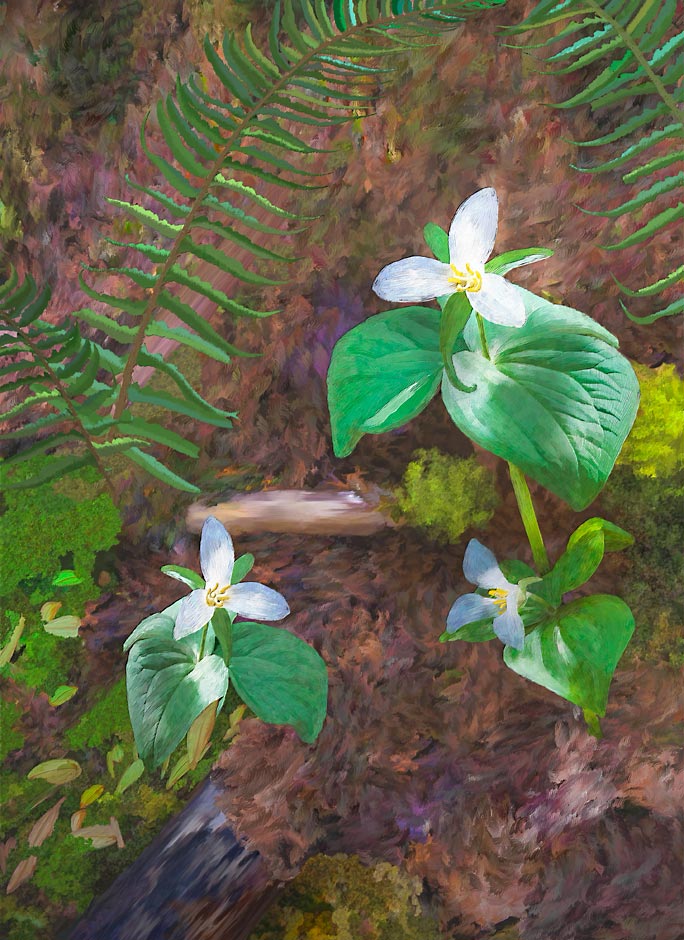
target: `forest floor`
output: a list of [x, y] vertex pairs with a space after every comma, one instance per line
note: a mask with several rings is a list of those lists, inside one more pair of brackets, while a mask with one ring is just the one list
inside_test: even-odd
[[[466, 585], [460, 571], [467, 538], [474, 533], [500, 556], [531, 560], [503, 465], [479, 450], [474, 454], [498, 491], [496, 511], [488, 524], [447, 543], [438, 527], [408, 525], [395, 511], [408, 465], [433, 448], [455, 465], [474, 453], [437, 399], [410, 425], [389, 435], [365, 437], [348, 459], [333, 457], [324, 380], [334, 343], [348, 329], [382, 308], [369, 286], [384, 263], [424, 250], [422, 228], [430, 220], [447, 227], [458, 204], [482, 186], [495, 186], [500, 200], [499, 251], [536, 245], [554, 248], [554, 258], [519, 271], [515, 282], [588, 313], [618, 336], [623, 353], [649, 370], [681, 363], [681, 327], [666, 319], [641, 327], [624, 318], [610, 273], [624, 282], [640, 264], [662, 274], [680, 242], [662, 238], [645, 258], [639, 248], [610, 257], [599, 248], [615, 231], [610, 222], [576, 211], [603, 205], [610, 189], [571, 169], [579, 153], [570, 142], [591, 131], [590, 115], [559, 113], [543, 106], [557, 88], [534, 72], [531, 61], [501, 44], [496, 27], [519, 21], [525, 8], [515, 2], [406, 60], [373, 116], [319, 137], [332, 183], [325, 189], [292, 201], [298, 212], [319, 217], [292, 245], [300, 260], [287, 284], [264, 292], [263, 302], [283, 312], [269, 320], [232, 324], [213, 311], [211, 322], [239, 347], [263, 353], [260, 359], [190, 364], [208, 400], [240, 413], [234, 430], [191, 429], [203, 452], [190, 471], [207, 504], [276, 487], [382, 493], [396, 523], [371, 536], [346, 537], [257, 534], [240, 536], [238, 550], [256, 555], [255, 578], [283, 592], [293, 612], [286, 625], [320, 651], [330, 671], [329, 717], [315, 749], [304, 746], [289, 729], [269, 727], [246, 715], [232, 734], [227, 711], [216, 744], [194, 772], [172, 788], [146, 775], [116, 792], [123, 772], [135, 759], [124, 694], [122, 642], [141, 619], [184, 593], [158, 571], [164, 563], [197, 567], [197, 541], [185, 524], [189, 499], [122, 472], [117, 482], [124, 524], [92, 562], [86, 588], [54, 589], [53, 575], [76, 564], [54, 544], [49, 570], [32, 571], [3, 598], [2, 643], [26, 608], [34, 620], [15, 664], [3, 667], [3, 873], [29, 854], [19, 843], [57, 796], [33, 809], [46, 790], [24, 780], [32, 766], [51, 757], [76, 759], [84, 773], [70, 788], [55, 834], [39, 848], [35, 876], [0, 902], [8, 940], [55, 936], [134, 859], [212, 766], [237, 833], [262, 854], [276, 879], [289, 882], [311, 855], [345, 853], [371, 866], [397, 865], [401, 912], [419, 902], [435, 936], [537, 940], [677, 940], [681, 937], [682, 667], [684, 611], [676, 587], [684, 572], [681, 471], [645, 478], [625, 459], [598, 502], [579, 519], [553, 495], [531, 488], [551, 557], [582, 518], [601, 514], [634, 532], [638, 545], [592, 580], [591, 588], [625, 594], [637, 614], [637, 633], [615, 677], [601, 741], [589, 734], [577, 709], [506, 670], [496, 644], [438, 643], [447, 611]], [[153, 101], [202, 60], [198, 40], [221, 23], [269, 22], [264, 8], [167, 0], [160, 3], [39, 5], [38, 15], [10, 2], [6, 15], [1, 198], [8, 251], [20, 270], [52, 283], [56, 318], [84, 304], [77, 277], [81, 264], [106, 260], [105, 235], [120, 236], [103, 196], [125, 198], [125, 171], [151, 181], [137, 142], [141, 120]], [[69, 837], [68, 810], [78, 811], [81, 791], [101, 784], [106, 792], [87, 809], [90, 823], [118, 819], [127, 848], [104, 847], [94, 865], [83, 842]], [[87, 479], [21, 504], [48, 522], [97, 496], [97, 486]], [[79, 639], [44, 641], [38, 608], [56, 596], [83, 619]], [[16, 503], [2, 533], [6, 552], [35, 526]], [[260, 936], [275, 940], [284, 922], [304, 924], [295, 894]], [[92, 53], [96, 8], [104, 11], [105, 30], [127, 42]], [[77, 686], [78, 695], [56, 708], [47, 700], [58, 685]], [[317, 927], [326, 940], [330, 914], [324, 903]], [[439, 511], [448, 514], [459, 494], [445, 493]], [[406, 914], [405, 938], [423, 937]], [[104, 505], [94, 519], [116, 525]], [[306, 890], [320, 893], [326, 870]], [[84, 523], [77, 538], [95, 538]], [[30, 52], [47, 49], [36, 66]]]

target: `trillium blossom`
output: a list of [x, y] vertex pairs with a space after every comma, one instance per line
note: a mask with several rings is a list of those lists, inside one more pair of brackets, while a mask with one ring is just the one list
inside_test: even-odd
[[253, 582], [244, 582], [232, 585], [231, 580], [235, 559], [232, 539], [222, 524], [214, 516], [209, 516], [203, 524], [200, 543], [200, 566], [206, 583], [204, 588], [196, 590], [182, 600], [174, 630], [174, 638], [178, 639], [195, 632], [209, 623], [216, 609], [221, 608], [247, 618], [266, 621], [279, 621], [289, 614], [289, 606], [280, 593], [259, 583]]
[[519, 585], [513, 584], [506, 579], [498, 565], [494, 554], [477, 540], [473, 539], [469, 542], [464, 556], [463, 571], [467, 580], [488, 592], [487, 596], [471, 593], [458, 598], [452, 607], [447, 618], [447, 633], [454, 633], [462, 627], [475, 622], [493, 617], [492, 629], [502, 642], [519, 650], [524, 646], [525, 632], [519, 609], [525, 599], [525, 592]]
[[[520, 292], [501, 275], [485, 272], [485, 263], [492, 253], [498, 226], [498, 202], [495, 190], [490, 187], [478, 191], [461, 204], [452, 221], [448, 235], [450, 264], [426, 257], [414, 256], [390, 264], [383, 268], [373, 284], [373, 291], [383, 299], [396, 302], [421, 302], [464, 291], [473, 309], [487, 320], [497, 324], [518, 327], [526, 321], [526, 311]], [[525, 258], [517, 266], [529, 263]]]

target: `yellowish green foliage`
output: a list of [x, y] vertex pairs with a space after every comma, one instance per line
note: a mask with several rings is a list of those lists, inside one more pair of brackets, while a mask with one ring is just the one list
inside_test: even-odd
[[21, 747], [24, 741], [24, 736], [19, 732], [15, 728], [21, 713], [19, 707], [13, 703], [0, 698], [0, 764], [3, 763], [8, 754], [12, 751]]
[[623, 576], [622, 595], [635, 613], [636, 630], [628, 648], [628, 655], [651, 661], [665, 661], [677, 666], [684, 665], [684, 609], [681, 598], [681, 586], [684, 581], [684, 513], [680, 510], [684, 503], [684, 470], [666, 479], [639, 477], [628, 467], [618, 467], [611, 476], [601, 498], [602, 507], [607, 517], [629, 530], [636, 540], [624, 557], [629, 566]]
[[[72, 568], [87, 584], [91, 598], [100, 592], [94, 587], [91, 577], [97, 553], [110, 548], [116, 542], [121, 526], [120, 515], [108, 493], [104, 492], [95, 470], [86, 470], [56, 485], [48, 484], [27, 490], [6, 490], [4, 494], [5, 511], [0, 516], [0, 597], [10, 597], [19, 585], [52, 579], [63, 567]], [[39, 472], [45, 460], [41, 458], [17, 467], [16, 476], [24, 478]], [[62, 564], [65, 558], [69, 558], [70, 564]]]
[[445, 455], [437, 449], [416, 451], [406, 469], [398, 496], [398, 507], [409, 524], [427, 528], [436, 540], [455, 543], [467, 529], [485, 526], [492, 517], [499, 500], [493, 476], [488, 470], [480, 465], [474, 457], [462, 458]]
[[382, 862], [367, 867], [355, 856], [339, 854], [332, 856], [318, 855], [307, 861], [300, 874], [284, 893], [280, 901], [251, 936], [250, 940], [358, 940], [362, 937], [366, 940], [437, 940], [440, 935], [436, 921], [423, 910], [420, 900], [422, 887], [420, 878], [413, 878], [395, 866]]
[[684, 382], [677, 373], [674, 365], [662, 365], [654, 370], [636, 363], [634, 367], [641, 387], [641, 401], [636, 421], [619, 457], [619, 463], [629, 465], [635, 474], [642, 477], [668, 477], [684, 466]]
[[110, 740], [115, 736], [123, 740], [132, 740], [132, 733], [128, 711], [125, 678], [120, 678], [73, 727], [67, 730], [66, 737], [71, 748], [82, 749], [109, 744]]

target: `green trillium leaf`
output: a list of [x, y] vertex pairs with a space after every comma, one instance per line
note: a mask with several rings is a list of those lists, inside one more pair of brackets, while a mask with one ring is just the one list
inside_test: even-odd
[[328, 684], [327, 670], [324, 661], [310, 645], [283, 629], [252, 622], [233, 623], [232, 650], [229, 668], [231, 682], [240, 697], [258, 717], [269, 723], [291, 725], [304, 742], [313, 743], [320, 732], [326, 715]]
[[457, 339], [462, 333], [473, 311], [470, 303], [464, 292], [459, 292], [449, 295], [444, 304], [440, 324], [440, 350], [445, 371], [448, 379], [455, 388], [463, 392], [475, 391], [475, 386], [468, 386], [463, 384], [454, 370], [452, 357]]
[[205, 586], [205, 581], [201, 576], [192, 570], [181, 566], [171, 565], [163, 565], [160, 570], [168, 576], [180, 581], [188, 586], [192, 589], [203, 589]]
[[237, 558], [235, 561], [231, 577], [231, 584], [235, 584], [243, 580], [252, 569], [255, 562], [254, 556], [250, 553], [246, 553]]
[[569, 538], [566, 550], [558, 560], [551, 575], [561, 594], [577, 589], [592, 577], [602, 560], [605, 551], [619, 551], [633, 544], [633, 537], [619, 527], [597, 516], [583, 523]]
[[507, 666], [520, 675], [548, 689], [571, 702], [600, 716], [604, 716], [610, 683], [617, 664], [629, 641], [634, 629], [634, 620], [631, 610], [620, 598], [610, 595], [593, 595], [578, 599], [562, 607], [541, 625], [526, 635], [524, 649], [519, 651], [507, 646], [504, 651], [504, 660]]
[[404, 425], [424, 409], [437, 391], [443, 371], [442, 357], [440, 351], [440, 313], [436, 309], [408, 306], [371, 317], [348, 332], [335, 345], [328, 374], [328, 398], [332, 429], [334, 450], [337, 456], [344, 457], [351, 453], [364, 433], [378, 434]]
[[450, 632], [446, 631], [440, 635], [440, 642], [449, 642], [457, 640], [468, 642], [486, 642], [497, 638], [492, 626], [492, 622], [493, 618], [489, 618], [471, 622], [460, 627], [454, 632]]
[[425, 225], [423, 232], [426, 244], [437, 260], [443, 263], [448, 264], [450, 260], [449, 244], [447, 232], [438, 225], [430, 222]]
[[494, 273], [503, 276], [513, 269], [543, 260], [552, 256], [554, 252], [552, 250], [543, 248], [529, 248], [509, 251], [489, 260], [485, 265], [485, 271], [489, 273]]
[[228, 670], [222, 658], [215, 655], [209, 655], [198, 661], [195, 652], [189, 644], [156, 635], [148, 635], [135, 643], [130, 650], [126, 673], [129, 711], [139, 757], [149, 766], [158, 766], [170, 755], [186, 734], [194, 721], [209, 704], [222, 699], [227, 690], [229, 681]]
[[606, 481], [635, 418], [639, 396], [638, 382], [630, 363], [617, 351], [615, 338], [593, 320], [578, 311], [549, 302], [518, 287], [529, 315], [523, 327], [515, 328], [486, 323], [486, 332], [491, 359], [483, 357], [475, 318], [471, 318], [464, 331], [465, 349], [453, 355], [454, 369], [463, 383], [477, 386], [472, 393], [460, 392], [444, 377], [441, 394], [454, 423], [477, 444], [516, 466], [580, 511], [592, 502]]

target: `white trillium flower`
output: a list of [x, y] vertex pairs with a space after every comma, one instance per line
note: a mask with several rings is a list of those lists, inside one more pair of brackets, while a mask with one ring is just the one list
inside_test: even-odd
[[289, 614], [289, 606], [280, 593], [259, 583], [246, 582], [230, 585], [235, 559], [232, 539], [222, 524], [214, 516], [209, 516], [203, 524], [200, 543], [200, 566], [206, 583], [204, 588], [196, 590], [182, 600], [173, 633], [175, 640], [189, 635], [204, 627], [211, 619], [216, 609], [221, 608], [247, 618], [266, 621], [279, 621]]
[[458, 598], [452, 607], [447, 618], [447, 632], [453, 633], [462, 627], [477, 621], [494, 617], [492, 627], [495, 633], [502, 642], [519, 650], [524, 646], [525, 634], [523, 622], [518, 611], [525, 599], [525, 592], [519, 585], [510, 583], [503, 574], [492, 552], [474, 538], [469, 542], [464, 556], [463, 571], [467, 580], [488, 592], [488, 597], [473, 593]]
[[[485, 263], [492, 253], [498, 226], [498, 202], [495, 190], [490, 187], [478, 191], [461, 204], [452, 221], [448, 235], [450, 262], [446, 264], [431, 258], [416, 256], [392, 263], [383, 268], [373, 284], [373, 291], [383, 299], [395, 302], [422, 302], [459, 292], [464, 292], [473, 309], [487, 320], [500, 325], [519, 327], [525, 322], [527, 314], [520, 292], [501, 275], [485, 272]], [[521, 260], [517, 266], [528, 264], [529, 260]]]

